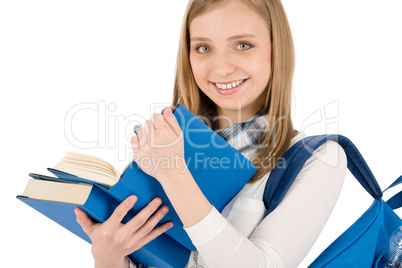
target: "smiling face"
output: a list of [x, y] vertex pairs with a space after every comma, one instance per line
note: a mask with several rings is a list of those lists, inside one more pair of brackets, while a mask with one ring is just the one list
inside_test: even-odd
[[190, 61], [195, 80], [200, 89], [217, 105], [218, 115], [228, 115], [234, 123], [238, 123], [238, 112], [240, 108], [242, 122], [247, 120], [257, 112], [265, 102], [267, 85], [271, 74], [271, 40], [267, 25], [263, 18], [257, 14], [239, 0], [232, 0], [219, 5], [208, 12], [194, 18], [189, 26], [190, 40]]

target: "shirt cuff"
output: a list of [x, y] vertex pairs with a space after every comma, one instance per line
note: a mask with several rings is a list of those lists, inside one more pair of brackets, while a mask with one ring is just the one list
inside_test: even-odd
[[199, 246], [204, 244], [212, 240], [220, 234], [225, 228], [228, 223], [226, 219], [217, 211], [214, 206], [208, 215], [203, 218], [200, 222], [190, 227], [184, 229], [187, 233], [195, 246]]
[[127, 258], [129, 262], [129, 268], [137, 268], [137, 266], [128, 258]]

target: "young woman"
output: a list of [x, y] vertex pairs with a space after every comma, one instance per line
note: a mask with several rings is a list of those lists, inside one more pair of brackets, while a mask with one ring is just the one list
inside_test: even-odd
[[[323, 228], [335, 204], [341, 189], [346, 169], [346, 155], [337, 143], [329, 142], [320, 147], [307, 162], [282, 202], [271, 214], [264, 218], [266, 210], [262, 200], [263, 191], [270, 172], [284, 154], [303, 134], [294, 132], [291, 117], [291, 92], [294, 67], [294, 54], [293, 43], [287, 19], [280, 0], [190, 0], [184, 18], [179, 48], [173, 100], [173, 105], [182, 104], [195, 114], [203, 118], [219, 134], [257, 166], [258, 170], [250, 181], [220, 213], [207, 200], [198, 187], [189, 171], [183, 173], [181, 168], [173, 164], [168, 168], [141, 165], [141, 159], [168, 157], [173, 153], [180, 158], [184, 159], [184, 149], [181, 130], [169, 106], [163, 115], [154, 114], [131, 140], [137, 163], [147, 172], [160, 182], [183, 223], [186, 231], [197, 249], [191, 255], [187, 266], [198, 265], [205, 267], [296, 267], [305, 257]], [[166, 212], [166, 207], [158, 208], [161, 202], [158, 198], [151, 202], [135, 217], [124, 226], [120, 221], [135, 202], [136, 196], [131, 196], [124, 201], [104, 224], [93, 223], [84, 212], [77, 209], [77, 220], [92, 240], [92, 251], [96, 268], [113, 267], [135, 267], [125, 256], [138, 249], [171, 227], [171, 222], [153, 229]], [[164, 149], [151, 147], [150, 136], [156, 144], [175, 144]]]

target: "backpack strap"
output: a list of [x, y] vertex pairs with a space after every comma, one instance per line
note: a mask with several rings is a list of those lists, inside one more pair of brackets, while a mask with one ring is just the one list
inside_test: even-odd
[[331, 140], [337, 142], [345, 151], [347, 158], [347, 167], [363, 187], [374, 199], [382, 199], [382, 191], [375, 178], [361, 154], [352, 142], [342, 135], [318, 135], [304, 138], [292, 146], [282, 157], [281, 161], [271, 172], [266, 184], [263, 197], [264, 204], [267, 209], [266, 216], [276, 208], [279, 204], [292, 184], [307, 160], [310, 158], [316, 149], [326, 142]]

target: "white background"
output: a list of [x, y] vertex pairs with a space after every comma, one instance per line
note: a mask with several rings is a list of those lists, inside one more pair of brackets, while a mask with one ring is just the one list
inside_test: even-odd
[[[89, 245], [14, 198], [23, 191], [30, 172], [48, 174], [45, 168], [54, 166], [67, 150], [94, 154], [107, 160], [121, 171], [127, 163], [132, 125], [147, 119], [162, 106], [168, 105], [171, 100], [180, 25], [187, 1], [86, 1], [25, 1], [0, 1], [0, 22], [1, 156], [2, 184], [0, 188], [1, 208], [1, 263], [10, 267], [91, 267], [93, 263]], [[284, 4], [291, 25], [296, 49], [296, 69], [294, 83], [293, 116], [295, 128], [311, 134], [340, 133], [350, 138], [360, 150], [383, 189], [402, 173], [401, 157], [402, 143], [401, 139], [402, 41], [401, 33], [402, 25], [402, 2], [398, 0], [370, 1], [285, 0]], [[316, 246], [301, 267], [305, 267], [326, 245], [358, 217], [371, 204], [371, 199], [348, 172], [340, 199], [329, 222]], [[65, 134], [66, 125], [73, 132]]]

